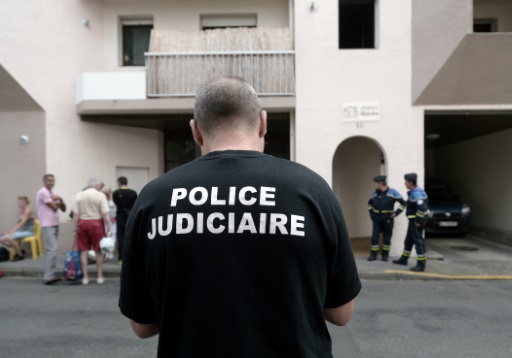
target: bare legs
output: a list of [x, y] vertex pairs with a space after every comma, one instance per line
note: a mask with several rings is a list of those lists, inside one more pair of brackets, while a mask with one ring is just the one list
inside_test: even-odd
[[[88, 251], [81, 251], [80, 254], [80, 260], [84, 277], [82, 277], [86, 280], [90, 279], [89, 278], [88, 271]], [[103, 278], [103, 260], [104, 262], [103, 254], [100, 252], [96, 252], [96, 258], [97, 272], [98, 278]]]
[[2, 243], [9, 247], [15, 248], [14, 249], [17, 255], [22, 256], [23, 256], [21, 249], [18, 243], [13, 238], [11, 235], [7, 235], [2, 241]]

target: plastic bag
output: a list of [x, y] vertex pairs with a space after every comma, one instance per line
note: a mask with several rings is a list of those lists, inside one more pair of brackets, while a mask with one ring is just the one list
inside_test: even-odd
[[63, 279], [67, 281], [75, 281], [83, 279], [83, 273], [81, 268], [80, 259], [80, 251], [68, 251], [65, 255], [65, 259], [63, 275]]
[[106, 259], [110, 259], [114, 258], [115, 241], [113, 238], [109, 237], [104, 237], [100, 242], [100, 248]]

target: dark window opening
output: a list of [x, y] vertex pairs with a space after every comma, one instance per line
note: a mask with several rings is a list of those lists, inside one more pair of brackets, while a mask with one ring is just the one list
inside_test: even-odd
[[473, 32], [476, 33], [489, 33], [496, 32], [497, 30], [497, 23], [496, 19], [475, 19], [473, 25]]
[[253, 14], [225, 15], [217, 14], [215, 15], [201, 15], [200, 21], [201, 23], [201, 30], [205, 31], [206, 30], [222, 29], [233, 28], [257, 28], [257, 14]]
[[376, 48], [375, 33], [375, 0], [369, 1], [365, 0], [355, 1], [341, 0], [339, 3], [339, 49], [346, 49], [371, 48]]
[[154, 25], [131, 25], [123, 24], [122, 28], [123, 54], [122, 62], [123, 66], [145, 66], [145, 60], [144, 53], [149, 51], [150, 35]]
[[210, 26], [208, 27], [202, 27], [203, 31], [210, 30], [220, 29], [233, 28], [243, 28], [241, 27], [250, 28], [256, 28], [256, 26]]

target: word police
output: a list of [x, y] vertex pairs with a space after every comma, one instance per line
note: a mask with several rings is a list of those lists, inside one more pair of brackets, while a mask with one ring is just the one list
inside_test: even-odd
[[[179, 235], [193, 233], [202, 234], [206, 233], [217, 234], [241, 234], [245, 233], [256, 234], [275, 234], [299, 236], [305, 236], [305, 217], [298, 215], [279, 213], [260, 212], [256, 214], [249, 212], [234, 211], [225, 213], [219, 211], [207, 215], [203, 212], [197, 212], [193, 214], [180, 212], [157, 217], [151, 219], [151, 231], [147, 233], [148, 239], [153, 240], [156, 236], [165, 237], [172, 234]], [[184, 200], [195, 206], [205, 206], [216, 207], [241, 205], [247, 207], [257, 206], [262, 207], [276, 207], [275, 196], [276, 188], [263, 186], [258, 189], [252, 186], [246, 186], [239, 189], [235, 187], [229, 187], [229, 191], [223, 196], [219, 194], [219, 187], [213, 187], [209, 189], [202, 187], [195, 187], [189, 191], [185, 188], [176, 188], [172, 190], [170, 207], [177, 209]]]

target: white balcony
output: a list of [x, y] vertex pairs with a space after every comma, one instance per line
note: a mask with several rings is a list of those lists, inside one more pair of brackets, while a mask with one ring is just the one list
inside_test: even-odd
[[119, 100], [135, 100], [146, 99], [146, 74], [144, 71], [134, 72], [92, 72], [80, 74], [77, 80], [76, 93], [76, 104], [86, 101]]

